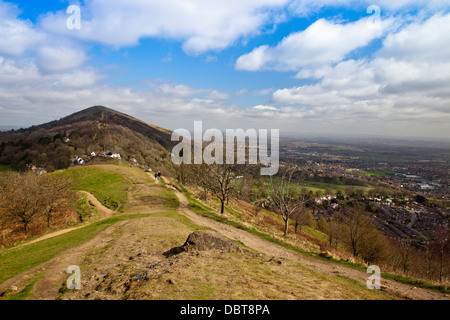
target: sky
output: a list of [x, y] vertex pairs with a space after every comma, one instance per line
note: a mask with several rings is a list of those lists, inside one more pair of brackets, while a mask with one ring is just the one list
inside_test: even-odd
[[450, 0], [228, 0], [159, 0], [0, 1], [0, 127], [26, 127], [58, 119], [94, 105], [103, 105], [171, 130], [182, 128], [192, 130], [195, 121], [203, 121], [203, 128], [234, 129], [280, 129], [280, 134], [315, 135], [333, 135], [450, 138]]

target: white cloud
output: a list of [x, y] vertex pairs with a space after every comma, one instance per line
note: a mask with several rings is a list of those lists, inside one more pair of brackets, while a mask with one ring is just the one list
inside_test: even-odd
[[156, 86], [155, 85], [154, 91], [160, 94], [165, 96], [168, 95], [175, 97], [182, 98], [186, 98], [194, 96], [195, 94], [201, 92], [198, 90], [196, 90], [186, 85], [180, 84], [182, 85], [177, 85], [168, 83], [164, 83]]
[[44, 39], [44, 35], [34, 30], [31, 22], [27, 21], [18, 20], [17, 17], [19, 13], [18, 9], [12, 5], [0, 2], [0, 54], [15, 56], [20, 56], [26, 51], [36, 46], [41, 41]]
[[272, 86], [272, 88], [265, 89], [252, 91], [254, 92], [252, 93], [258, 96], [264, 96], [272, 94], [275, 90]]
[[[350, 53], [356, 49], [366, 46], [373, 40], [383, 35], [387, 27], [391, 24], [391, 20], [380, 21], [379, 27], [374, 27], [367, 17], [358, 21], [345, 24], [341, 24], [321, 19], [315, 22], [305, 30], [290, 34], [274, 47], [270, 47], [266, 45], [255, 48], [253, 51], [238, 58], [236, 64], [236, 69], [252, 71], [265, 70], [290, 71], [299, 71], [306, 67], [308, 69], [334, 64], [342, 60]], [[300, 73], [299, 75], [304, 77], [307, 75]]]
[[118, 47], [137, 45], [140, 39], [151, 37], [177, 40], [183, 42], [183, 48], [187, 53], [195, 55], [214, 50], [221, 50], [228, 47], [240, 39], [259, 34], [263, 26], [274, 23], [289, 0], [232, 0], [228, 1], [214, 0], [176, 0], [163, 2], [155, 0], [113, 1], [101, 0], [91, 0], [82, 9], [82, 23], [81, 30], [67, 30], [66, 25], [67, 14], [63, 12], [45, 15], [41, 20], [41, 25], [49, 32], [69, 35], [81, 39]]
[[45, 46], [41, 46], [37, 51], [37, 62], [43, 72], [61, 72], [81, 67], [87, 59], [85, 52], [76, 48], [67, 47]]
[[258, 106], [254, 106], [252, 109], [256, 110], [271, 111], [278, 111], [278, 109], [272, 106], [260, 105], [256, 105]]
[[[316, 84], [276, 90], [242, 90], [230, 94], [210, 89], [197, 89], [184, 84], [174, 84], [165, 80], [154, 82], [149, 90], [140, 90], [104, 85], [99, 71], [87, 65], [88, 57], [85, 48], [71, 38], [97, 42], [118, 47], [135, 44], [145, 37], [154, 37], [181, 41], [186, 52], [194, 54], [223, 49], [260, 33], [262, 29], [287, 17], [280, 13], [288, 1], [281, 0], [214, 2], [205, 0], [194, 2], [178, 0], [162, 4], [155, 1], [120, 1], [91, 0], [82, 11], [82, 30], [67, 30], [65, 13], [50, 14], [42, 18], [37, 25], [18, 19], [16, 11], [0, 7], [0, 71], [0, 108], [2, 112], [1, 124], [36, 124], [56, 119], [89, 106], [100, 104], [108, 106], [170, 129], [192, 126], [194, 120], [203, 119], [206, 127], [277, 128], [288, 131], [366, 132], [392, 134], [449, 136], [450, 106], [449, 15], [437, 14], [428, 19], [408, 20], [397, 33], [383, 24], [381, 30], [369, 30], [365, 33], [365, 19], [352, 23], [341, 24], [337, 22], [319, 20], [304, 31], [292, 34], [274, 47], [262, 46], [249, 53], [245, 64], [246, 70], [271, 69], [297, 71], [297, 77], [322, 79]], [[370, 43], [373, 39], [384, 36], [389, 33], [383, 41], [383, 47], [373, 58], [347, 59], [349, 53]], [[248, 93], [255, 95], [272, 93], [272, 101], [252, 102], [251, 107], [243, 109], [226, 100], [231, 97], [238, 97]], [[419, 5], [422, 1], [383, 1], [379, 5], [399, 8], [413, 3]], [[316, 6], [325, 5], [347, 6], [356, 1], [319, 1]], [[296, 1], [309, 8], [315, 8], [312, 1]], [[434, 1], [436, 9], [445, 1]]]
[[424, 61], [448, 61], [450, 56], [450, 15], [436, 14], [429, 19], [422, 23], [418, 22], [412, 23], [404, 28], [398, 33], [391, 34], [385, 39], [383, 47], [378, 56], [387, 58], [390, 57], [401, 57], [405, 60]]
[[225, 92], [221, 92], [216, 90], [214, 90], [208, 95], [208, 99], [215, 100], [225, 100], [230, 98], [230, 96], [229, 94]]
[[292, 13], [301, 16], [307, 16], [314, 12], [317, 12], [326, 7], [341, 8], [353, 8], [351, 9], [359, 8], [364, 9], [372, 5], [376, 5], [380, 7], [382, 14], [384, 11], [393, 12], [403, 10], [403, 11], [419, 9], [434, 10], [447, 9], [450, 4], [450, 0], [394, 0], [396, 1], [388, 0], [379, 0], [375, 1], [371, 0], [302, 0], [298, 1], [293, 1], [289, 4], [289, 8]]
[[341, 123], [359, 130], [364, 130], [363, 122], [367, 126], [366, 130], [376, 130], [377, 125], [386, 133], [426, 135], [436, 135], [446, 136], [450, 135], [450, 95], [448, 89], [450, 85], [450, 68], [448, 35], [450, 26], [450, 15], [438, 14], [423, 22], [419, 21], [405, 26], [400, 31], [390, 33], [383, 42], [383, 46], [373, 59], [346, 60], [324, 72], [322, 80], [316, 84], [277, 90], [272, 96], [272, 103], [277, 104], [289, 105], [304, 115], [308, 114], [316, 119], [334, 119], [334, 123]]

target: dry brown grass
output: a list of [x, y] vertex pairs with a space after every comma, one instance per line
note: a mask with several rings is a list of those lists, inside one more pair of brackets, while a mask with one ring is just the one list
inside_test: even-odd
[[[346, 260], [351, 262], [364, 263], [355, 259], [351, 253], [331, 245], [328, 242], [311, 235], [301, 230], [296, 233], [293, 223], [290, 223], [289, 228], [288, 237], [283, 237], [284, 227], [284, 222], [281, 217], [272, 212], [261, 208], [256, 212], [255, 206], [247, 202], [235, 199], [230, 199], [228, 209], [232, 210], [226, 210], [225, 217], [230, 220], [268, 235], [273, 238], [284, 242], [305, 251], [320, 254], [324, 254], [329, 257], [339, 260]], [[217, 213], [219, 209], [219, 203], [214, 198], [210, 197], [206, 205], [210, 207]], [[197, 200], [201, 200], [201, 191], [193, 188], [189, 188], [189, 192], [195, 196]], [[324, 239], [327, 236], [316, 230], [317, 234], [321, 234]]]
[[[66, 227], [69, 225], [79, 222], [79, 214], [74, 210], [60, 210], [54, 214], [52, 219], [50, 229], [47, 225], [46, 218], [38, 216], [32, 222], [29, 227], [27, 232], [24, 231], [23, 225], [6, 219], [0, 219], [0, 248], [7, 247], [12, 245], [44, 234], [50, 232]], [[2, 214], [0, 213], [0, 218]]]
[[[173, 247], [182, 245], [188, 236], [196, 227], [180, 216], [156, 216], [131, 221], [117, 229], [112, 242], [100, 250], [92, 250], [84, 259], [84, 264], [80, 266], [83, 273], [83, 286], [80, 292], [69, 292], [63, 295], [62, 299], [106, 299], [207, 300], [213, 299], [242, 300], [248, 299], [252, 300], [327, 299], [379, 299], [385, 297], [347, 279], [317, 273], [291, 261], [278, 259], [251, 252], [241, 253], [224, 253], [220, 251], [192, 251], [169, 258], [164, 257], [163, 253]], [[132, 277], [144, 270], [148, 270], [148, 280], [141, 282], [131, 281]]]

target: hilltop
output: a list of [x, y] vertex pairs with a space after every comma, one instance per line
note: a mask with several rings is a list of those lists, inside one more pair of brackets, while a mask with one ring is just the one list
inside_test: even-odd
[[[366, 286], [367, 274], [363, 268], [345, 261], [338, 263], [319, 254], [325, 245], [306, 233], [286, 239], [279, 236], [280, 218], [264, 209], [255, 217], [249, 204], [241, 201], [231, 201], [225, 215], [217, 216], [217, 200], [212, 199], [206, 203], [198, 198], [194, 189], [185, 188], [166, 177], [161, 181], [155, 181], [153, 176], [123, 161], [114, 164], [83, 166], [61, 170], [57, 174], [70, 176], [80, 181], [78, 189], [90, 196], [84, 200], [90, 209], [98, 212], [82, 223], [0, 251], [0, 299], [59, 299], [68, 300], [101, 299], [116, 300], [127, 299], [236, 300], [345, 299], [448, 299], [448, 296], [432, 290], [418, 288], [383, 277], [381, 291], [369, 290]], [[66, 285], [68, 275], [63, 271], [70, 265], [78, 265], [82, 271], [81, 290], [69, 290]], [[193, 243], [192, 235], [210, 229], [203, 238], [204, 243]], [[226, 248], [217, 247], [217, 239], [225, 243]], [[110, 199], [120, 202], [120, 207], [114, 206]]]
[[[337, 275], [323, 273], [302, 265], [297, 254], [231, 226], [196, 214], [190, 208], [185, 195], [170, 185], [155, 182], [152, 176], [123, 162], [118, 165], [104, 165], [84, 166], [62, 170], [59, 174], [70, 175], [83, 182], [79, 187], [102, 201], [105, 196], [120, 199], [123, 192], [127, 195], [121, 210], [115, 211], [111, 215], [102, 215], [96, 220], [87, 221], [79, 227], [56, 233], [0, 251], [0, 257], [3, 262], [0, 266], [0, 299], [185, 299], [189, 300], [234, 299], [389, 299], [382, 293], [368, 290], [364, 285]], [[191, 249], [173, 254], [167, 254], [173, 249], [183, 245], [192, 233], [204, 230], [215, 230], [229, 239], [230, 247], [237, 249], [228, 251], [220, 248], [202, 248], [194, 245]], [[66, 286], [67, 274], [62, 271], [72, 264], [78, 265], [82, 271], [82, 289], [78, 291], [68, 290]], [[122, 183], [113, 185], [109, 189], [92, 187], [93, 183], [100, 183], [107, 173], [121, 176], [128, 187], [125, 191]], [[107, 211], [103, 206], [109, 203], [88, 201], [98, 211]]]
[[67, 168], [72, 162], [74, 157], [87, 157], [92, 153], [112, 152], [117, 153], [126, 158], [135, 158], [138, 163], [152, 167], [159, 167], [159, 162], [165, 159], [169, 153], [169, 149], [171, 145], [171, 131], [142, 121], [131, 116], [103, 106], [94, 106], [58, 120], [24, 129], [0, 132], [0, 164], [13, 166], [20, 170], [24, 169], [26, 164], [32, 164], [50, 171]]

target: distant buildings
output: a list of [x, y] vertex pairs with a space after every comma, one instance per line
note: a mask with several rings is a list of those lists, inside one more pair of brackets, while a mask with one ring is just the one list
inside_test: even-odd
[[40, 176], [47, 173], [47, 170], [43, 168], [37, 167], [31, 164], [27, 164], [26, 167], [27, 170], [31, 171]]
[[109, 157], [115, 159], [121, 159], [121, 155], [117, 153], [113, 152], [104, 152], [103, 155], [105, 157]]

